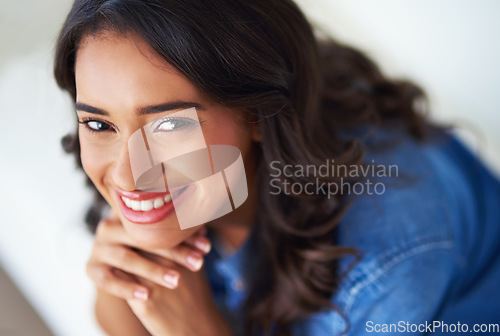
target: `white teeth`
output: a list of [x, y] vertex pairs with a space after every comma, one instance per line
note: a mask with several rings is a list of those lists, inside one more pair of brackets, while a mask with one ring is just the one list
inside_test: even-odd
[[154, 201], [154, 208], [156, 209], [162, 207], [164, 204], [164, 202], [162, 198], [156, 198]]
[[132, 209], [135, 211], [145, 211], [143, 212], [149, 211], [153, 209], [157, 209], [161, 207], [165, 204], [171, 202], [172, 198], [170, 194], [168, 194], [163, 198], [157, 198], [153, 200], [152, 199], [148, 200], [136, 201], [138, 200], [132, 200], [126, 197], [121, 197], [123, 201], [127, 207]]
[[141, 211], [148, 211], [153, 209], [153, 202], [150, 200], [144, 200], [140, 202], [141, 204]]
[[130, 208], [131, 206], [131, 200], [125, 197], [121, 197], [124, 202], [126, 205], [126, 206]]
[[141, 201], [139, 201], [131, 200], [131, 208], [136, 211], [137, 211], [141, 210]]

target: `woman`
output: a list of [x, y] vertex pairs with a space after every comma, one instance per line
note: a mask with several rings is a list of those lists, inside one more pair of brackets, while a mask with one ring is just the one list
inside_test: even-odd
[[[318, 40], [298, 7], [290, 0], [241, 1], [76, 0], [59, 35], [55, 61], [55, 76], [59, 86], [73, 96], [79, 123], [76, 135], [64, 138], [65, 149], [74, 154], [98, 192], [96, 202], [87, 219], [97, 227], [94, 246], [86, 271], [97, 287], [96, 315], [103, 329], [112, 335], [311, 335], [360, 334], [379, 331], [411, 332], [413, 327], [431, 321], [483, 323], [498, 317], [498, 293], [491, 291], [500, 271], [495, 240], [498, 236], [500, 184], [446, 129], [431, 125], [423, 116], [423, 91], [410, 83], [386, 79], [372, 62], [357, 51], [328, 39]], [[149, 193], [137, 187], [129, 139], [146, 125], [160, 121], [166, 131], [182, 130], [185, 121], [171, 116], [194, 107], [206, 145], [229, 145], [240, 149], [249, 192], [245, 202], [227, 215], [190, 228], [172, 230], [180, 214], [155, 215], [168, 207], [172, 200], [168, 193]], [[107, 215], [101, 219], [104, 204], [111, 206]], [[406, 329], [384, 330], [392, 325]]]

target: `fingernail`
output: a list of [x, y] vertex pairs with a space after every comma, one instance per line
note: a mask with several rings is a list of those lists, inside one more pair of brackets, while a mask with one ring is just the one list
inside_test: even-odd
[[178, 286], [179, 274], [175, 272], [169, 272], [165, 274], [163, 278], [168, 288], [174, 289], [175, 288]]
[[201, 268], [203, 261], [198, 255], [189, 255], [187, 258], [187, 262], [196, 270], [198, 270]]
[[195, 241], [195, 246], [206, 253], [208, 253], [209, 252], [211, 248], [211, 244], [205, 240], [199, 239]]
[[146, 290], [142, 289], [139, 289], [135, 291], [134, 290], [133, 295], [134, 297], [141, 300], [145, 300], [144, 301], [148, 299], [148, 292]]

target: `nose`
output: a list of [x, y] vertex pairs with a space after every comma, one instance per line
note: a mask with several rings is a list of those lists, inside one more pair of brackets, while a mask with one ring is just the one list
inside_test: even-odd
[[123, 141], [121, 145], [119, 154], [113, 168], [112, 176], [114, 184], [119, 188], [125, 191], [132, 191], [136, 190], [136, 187], [131, 167], [130, 157], [128, 148], [127, 141]]

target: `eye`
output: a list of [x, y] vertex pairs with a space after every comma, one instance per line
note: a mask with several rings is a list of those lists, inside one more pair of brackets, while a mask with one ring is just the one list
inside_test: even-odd
[[166, 133], [170, 132], [183, 131], [188, 129], [192, 127], [196, 124], [196, 121], [192, 119], [183, 117], [168, 117], [157, 121], [154, 125], [154, 132], [166, 132]]
[[108, 123], [103, 121], [91, 119], [85, 119], [81, 121], [79, 121], [80, 124], [84, 124], [89, 131], [96, 132], [101, 132], [110, 130], [113, 127]]

